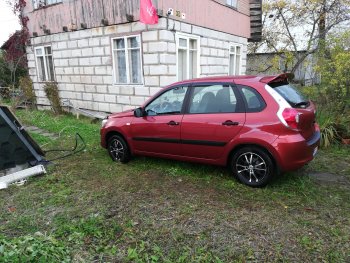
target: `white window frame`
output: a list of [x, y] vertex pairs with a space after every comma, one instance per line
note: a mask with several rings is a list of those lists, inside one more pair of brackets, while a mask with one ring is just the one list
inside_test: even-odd
[[[229, 54], [228, 71], [228, 75], [230, 75], [230, 69], [231, 63], [230, 59], [231, 55], [234, 55], [234, 64], [236, 68], [237, 60], [237, 55], [238, 57], [237, 51], [237, 47], [240, 47], [240, 55], [239, 53], [240, 59], [239, 64], [238, 75], [241, 75], [242, 73], [242, 60], [243, 50], [243, 46], [242, 44], [230, 43], [229, 48]], [[231, 48], [234, 47], [235, 51], [236, 52], [231, 52]], [[234, 74], [232, 75], [236, 75], [236, 74], [234, 69]]]
[[[176, 33], [176, 72], [177, 80], [179, 80], [178, 68], [179, 66], [179, 49], [182, 49], [187, 50], [187, 70], [186, 75], [187, 75], [185, 79], [189, 79], [190, 69], [189, 64], [190, 66], [190, 50], [191, 52], [190, 45], [190, 40], [196, 40], [197, 42], [197, 52], [198, 56], [197, 61], [197, 76], [193, 76], [197, 78], [201, 75], [200, 66], [200, 59], [201, 55], [200, 44], [200, 36], [191, 35], [191, 34], [180, 33]], [[182, 39], [186, 39], [187, 43], [187, 49], [183, 48], [180, 47], [179, 42], [180, 38]]]
[[[143, 63], [142, 56], [143, 56], [142, 47], [142, 39], [140, 34], [136, 34], [138, 35], [130, 35], [112, 38], [111, 39], [112, 56], [113, 66], [113, 79], [114, 85], [144, 85]], [[140, 54], [140, 65], [141, 83], [131, 83], [130, 79], [130, 75], [129, 54], [129, 50], [135, 49], [137, 48], [128, 48], [128, 38], [132, 38], [133, 37], [138, 37], [140, 41], [140, 48], [139, 46]], [[116, 69], [116, 64], [114, 51], [119, 50], [114, 48], [114, 40], [116, 40], [117, 39], [124, 39], [125, 46], [125, 50], [126, 70], [126, 75], [127, 81], [128, 82], [124, 83], [117, 82]]]
[[[46, 45], [44, 46], [39, 46], [34, 48], [35, 59], [36, 63], [37, 73], [38, 80], [41, 82], [54, 82], [56, 79], [54, 63], [53, 57], [53, 53], [52, 46], [50, 45]], [[54, 76], [53, 75], [53, 80], [49, 79], [49, 74], [51, 74], [47, 71], [49, 70], [46, 59], [47, 53], [46, 55], [45, 48], [50, 47], [51, 49], [51, 54], [50, 54], [52, 61], [53, 68], [53, 72]], [[45, 78], [44, 80], [40, 79], [40, 75], [39, 66], [38, 57], [43, 57], [44, 59], [44, 64]], [[43, 55], [39, 56], [37, 54], [36, 50], [38, 50], [41, 49]]]

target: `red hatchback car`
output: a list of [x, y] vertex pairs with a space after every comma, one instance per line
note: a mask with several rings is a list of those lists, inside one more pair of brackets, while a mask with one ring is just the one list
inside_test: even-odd
[[101, 137], [101, 146], [107, 149], [112, 159], [124, 163], [128, 162], [132, 155], [143, 155], [224, 166], [228, 165], [240, 182], [250, 186], [257, 187], [266, 185], [275, 174], [298, 169], [313, 159], [318, 149], [320, 138], [320, 131], [315, 119], [315, 106], [294, 88], [288, 81], [288, 73], [277, 76], [236, 76], [214, 77], [190, 80], [176, 83], [165, 88], [151, 98], [141, 107], [137, 109], [111, 115], [102, 122]]

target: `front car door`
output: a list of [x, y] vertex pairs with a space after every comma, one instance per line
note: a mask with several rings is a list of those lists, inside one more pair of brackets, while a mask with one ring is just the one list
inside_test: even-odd
[[185, 156], [196, 158], [216, 160], [222, 156], [226, 148], [225, 147], [240, 131], [244, 125], [245, 121], [245, 110], [244, 103], [241, 98], [239, 93], [231, 84], [219, 83], [193, 84], [189, 99], [189, 104], [182, 120], [181, 133], [181, 138], [183, 145], [183, 151]]
[[158, 96], [144, 107], [145, 117], [134, 118], [131, 124], [131, 130], [134, 149], [135, 153], [145, 154], [150, 153], [148, 154], [177, 155], [181, 155], [182, 151], [180, 142], [180, 132], [183, 115], [183, 108], [184, 102], [188, 88], [185, 86], [178, 86], [167, 90]]

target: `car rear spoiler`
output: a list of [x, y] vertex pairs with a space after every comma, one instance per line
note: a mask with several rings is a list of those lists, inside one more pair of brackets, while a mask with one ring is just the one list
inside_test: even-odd
[[289, 81], [295, 78], [293, 73], [284, 73], [276, 76], [267, 76], [260, 79], [260, 82], [268, 84], [271, 83], [282, 82]]

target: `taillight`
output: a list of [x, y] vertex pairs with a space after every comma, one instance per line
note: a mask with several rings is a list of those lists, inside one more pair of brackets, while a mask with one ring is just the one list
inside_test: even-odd
[[292, 128], [293, 129], [298, 129], [299, 118], [299, 114], [298, 111], [292, 108], [285, 108], [282, 113], [282, 116], [286, 123], [288, 127]]

